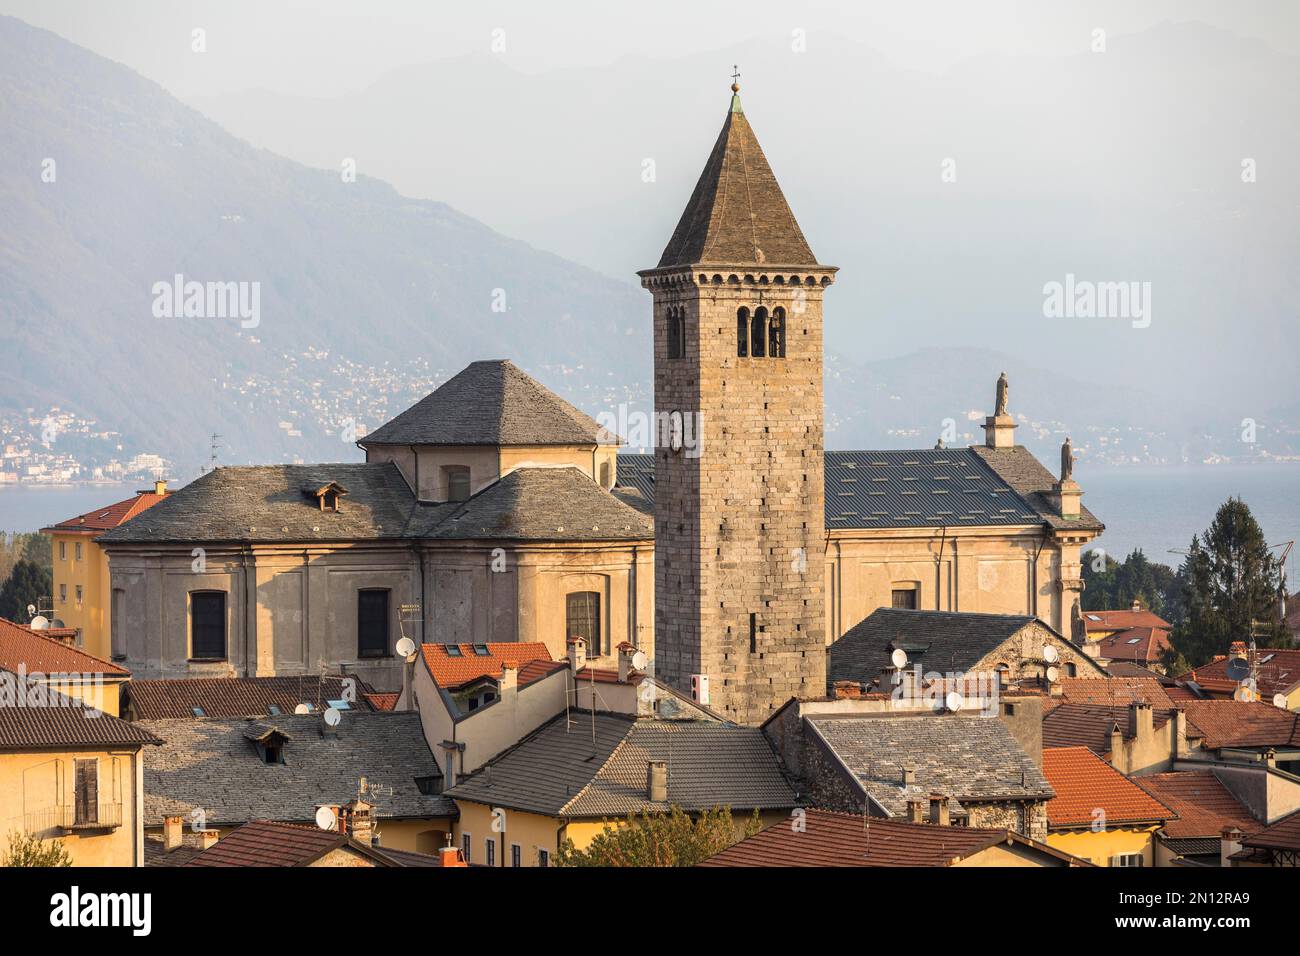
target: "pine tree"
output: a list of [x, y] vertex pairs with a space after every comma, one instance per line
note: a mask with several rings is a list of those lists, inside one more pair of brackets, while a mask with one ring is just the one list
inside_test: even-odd
[[15, 564], [12, 573], [0, 588], [0, 616], [9, 620], [25, 624], [30, 620], [26, 610], [29, 605], [39, 605], [42, 598], [48, 598], [52, 592], [52, 576], [49, 571], [30, 561], [22, 559]]

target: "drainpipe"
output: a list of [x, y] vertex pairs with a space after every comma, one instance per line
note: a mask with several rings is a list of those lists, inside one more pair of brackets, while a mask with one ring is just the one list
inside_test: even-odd
[[942, 561], [946, 543], [946, 535], [947, 527], [945, 525], [940, 527], [942, 532], [939, 552], [936, 558], [936, 586], [935, 609], [937, 611], [942, 610], [941, 603], [942, 575]]

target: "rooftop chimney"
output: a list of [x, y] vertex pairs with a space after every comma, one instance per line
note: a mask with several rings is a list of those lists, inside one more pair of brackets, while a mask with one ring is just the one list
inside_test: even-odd
[[159, 496], [166, 495], [166, 480], [161, 479], [154, 481], [154, 494]]
[[929, 801], [929, 823], [947, 827], [950, 822], [949, 808], [947, 798], [941, 794], [931, 794]]
[[219, 832], [214, 829], [206, 829], [200, 830], [201, 844], [201, 849], [207, 849], [217, 843], [219, 839]]
[[1153, 732], [1153, 717], [1152, 708], [1149, 703], [1135, 701], [1130, 704], [1129, 711], [1129, 737], [1136, 742], [1144, 742], [1150, 739]]
[[497, 682], [500, 700], [513, 700], [518, 688], [518, 665], [514, 663], [504, 662], [502, 666], [502, 673]]
[[1220, 867], [1228, 867], [1232, 865], [1229, 858], [1235, 853], [1242, 849], [1241, 839], [1244, 832], [1235, 826], [1229, 825], [1223, 828], [1221, 832], [1220, 861]]
[[374, 840], [372, 805], [365, 801], [358, 798], [351, 801], [345, 809], [345, 832], [364, 846], [369, 846], [373, 844]]
[[586, 640], [578, 635], [568, 638], [568, 659], [574, 675], [586, 665]]
[[167, 816], [164, 821], [164, 848], [166, 852], [171, 852], [180, 847], [183, 841], [183, 830], [184, 818], [180, 816]]
[[916, 768], [908, 766], [902, 769], [902, 786], [910, 786], [916, 784]]
[[1139, 601], [1135, 598], [1132, 603], [1130, 610], [1135, 613], [1143, 610], [1141, 605]]
[[468, 865], [464, 860], [459, 849], [453, 845], [448, 845], [441, 848], [439, 854], [441, 867], [467, 867]]
[[908, 812], [908, 822], [915, 823], [925, 823], [926, 801], [918, 797], [909, 800], [907, 804]]
[[618, 647], [618, 677], [619, 683], [627, 683], [633, 670], [632, 659], [636, 652], [636, 648], [630, 642], [622, 642]]
[[668, 766], [666, 761], [658, 760], [652, 760], [647, 762], [647, 797], [650, 802], [662, 803], [668, 800]]
[[855, 700], [861, 698], [861, 686], [859, 682], [850, 680], [841, 680], [835, 682], [833, 686], [833, 698], [839, 700]]

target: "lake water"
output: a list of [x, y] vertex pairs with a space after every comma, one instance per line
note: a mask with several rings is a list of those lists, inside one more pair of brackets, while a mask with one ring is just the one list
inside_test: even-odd
[[[1230, 495], [1243, 498], [1261, 524], [1270, 544], [1300, 538], [1300, 463], [1294, 464], [1179, 467], [1140, 467], [1099, 470], [1082, 468], [1075, 474], [1084, 491], [1084, 502], [1108, 527], [1096, 544], [1120, 559], [1139, 546], [1151, 560], [1177, 566], [1182, 556], [1168, 553], [1170, 548], [1186, 549], [1193, 534], [1203, 531], [1213, 519], [1216, 510]], [[62, 488], [17, 487], [0, 489], [0, 531], [29, 531], [126, 498], [138, 489], [134, 484]], [[1300, 586], [1300, 552], [1287, 568], [1293, 587]]]

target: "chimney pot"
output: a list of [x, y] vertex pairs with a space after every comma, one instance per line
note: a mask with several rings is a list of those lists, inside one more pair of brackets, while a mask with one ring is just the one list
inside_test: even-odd
[[925, 822], [926, 805], [926, 801], [919, 798], [913, 798], [908, 801], [908, 821], [917, 824]]
[[914, 767], [904, 767], [902, 771], [902, 782], [904, 786], [914, 785], [916, 781], [916, 771]]
[[154, 481], [154, 494], [159, 496], [166, 495], [166, 480], [160, 480], [162, 479]]
[[200, 831], [201, 841], [201, 848], [206, 849], [218, 842], [219, 834], [217, 830], [213, 829], [204, 829]]
[[579, 636], [573, 636], [568, 639], [567, 651], [570, 667], [575, 674], [586, 665], [586, 640]]
[[941, 794], [931, 794], [929, 802], [929, 822], [935, 825], [948, 826], [950, 821], [948, 802], [946, 797]]

